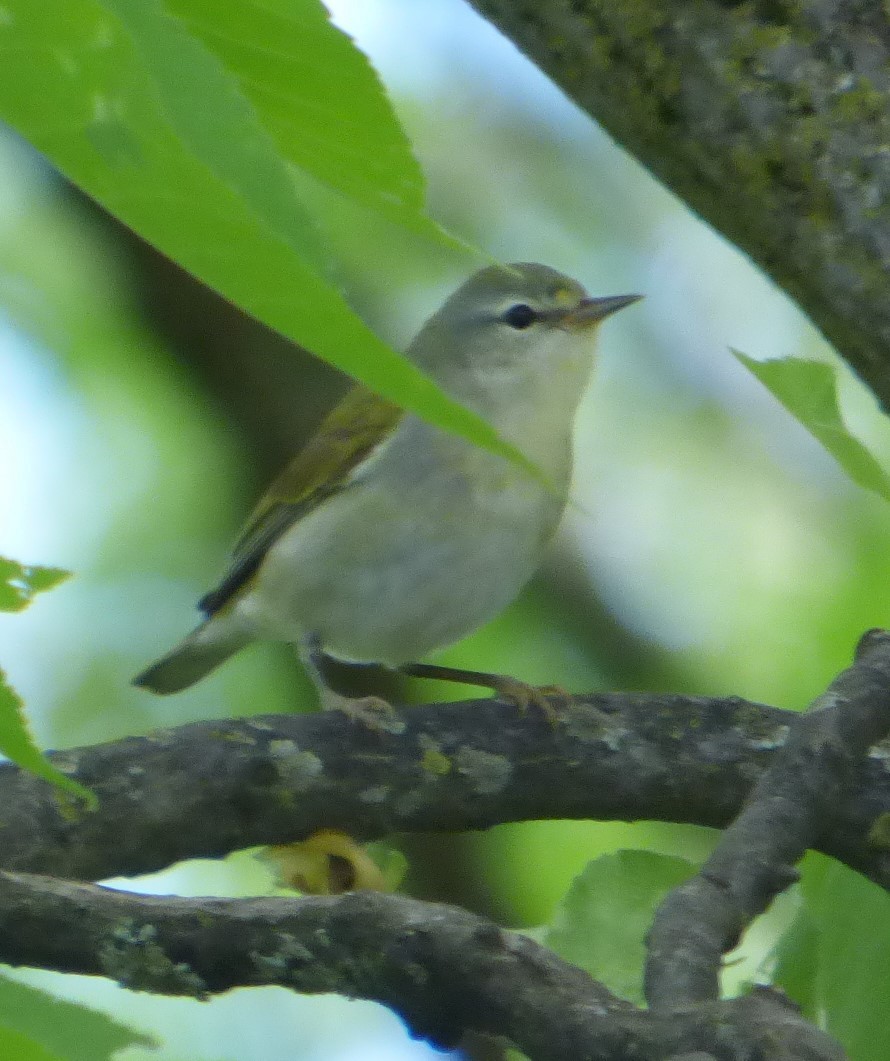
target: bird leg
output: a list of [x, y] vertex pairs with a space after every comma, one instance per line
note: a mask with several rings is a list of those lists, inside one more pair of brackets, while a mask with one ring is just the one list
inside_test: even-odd
[[398, 668], [399, 672], [411, 677], [448, 681], [491, 689], [501, 699], [513, 703], [523, 716], [532, 707], [536, 709], [554, 726], [558, 720], [559, 707], [564, 705], [571, 697], [566, 690], [554, 685], [535, 686], [506, 675], [421, 663], [404, 664]]
[[322, 710], [340, 710], [353, 721], [361, 724], [372, 731], [399, 733], [404, 729], [404, 724], [400, 721], [394, 706], [379, 696], [350, 697], [336, 691], [328, 682], [325, 671], [330, 658], [323, 650], [317, 636], [311, 635], [298, 644], [298, 656], [309, 675], [318, 693]]

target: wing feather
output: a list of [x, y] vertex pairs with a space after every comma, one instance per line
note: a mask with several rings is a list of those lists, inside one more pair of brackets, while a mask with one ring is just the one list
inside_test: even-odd
[[219, 586], [201, 599], [199, 606], [209, 617], [235, 598], [254, 576], [270, 547], [296, 522], [346, 486], [353, 471], [389, 434], [403, 415], [401, 408], [358, 385], [353, 388], [323, 421], [318, 431], [272, 484], [255, 509], [234, 549], [232, 565]]

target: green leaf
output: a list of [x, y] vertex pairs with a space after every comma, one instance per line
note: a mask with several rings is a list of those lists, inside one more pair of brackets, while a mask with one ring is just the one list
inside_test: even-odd
[[30, 604], [37, 593], [46, 591], [56, 586], [70, 576], [70, 572], [55, 567], [28, 566], [7, 558], [0, 556], [0, 611], [22, 611]]
[[817, 1011], [817, 995], [816, 984], [818, 968], [820, 933], [808, 908], [802, 907], [775, 947], [771, 957], [773, 979], [807, 1014], [814, 1015]]
[[732, 354], [760, 380], [781, 403], [837, 460], [851, 479], [859, 485], [878, 494], [886, 500], [890, 500], [890, 478], [866, 447], [847, 430], [840, 413], [837, 396], [836, 370], [824, 362], [793, 358], [757, 361], [733, 349]]
[[886, 1061], [890, 1030], [890, 897], [885, 890], [845, 867], [824, 858], [808, 855], [801, 888], [803, 898], [802, 921], [791, 927], [797, 938], [783, 939], [776, 951], [775, 980], [804, 1008], [805, 1014], [837, 1037], [855, 1061]]
[[[95, 806], [96, 798], [92, 792], [59, 772], [39, 751], [28, 729], [22, 700], [8, 682], [4, 672], [0, 668], [0, 752], [21, 766], [60, 788], [85, 800], [89, 806]], [[52, 588], [68, 577], [70, 573], [61, 569], [48, 567], [26, 566], [8, 558], [0, 557], [0, 611], [21, 611], [30, 604], [36, 594]]]
[[564, 958], [586, 970], [620, 997], [643, 1004], [643, 969], [645, 958], [644, 940], [656, 908], [669, 891], [693, 875], [698, 867], [683, 859], [640, 850], [626, 850], [596, 858], [576, 877], [558, 909], [545, 942]]
[[[0, 1010], [3, 1014], [5, 1027], [0, 1028], [0, 1057], [39, 1061], [63, 1058], [72, 1061], [107, 1061], [118, 1051], [132, 1045], [152, 1046], [152, 1040], [98, 1012], [74, 1003], [58, 999], [42, 991], [0, 975]], [[21, 1053], [11, 1045], [19, 1039], [36, 1052]], [[8, 1035], [10, 1047], [6, 1050]]]
[[402, 851], [387, 841], [376, 841], [367, 845], [366, 849], [367, 853], [380, 870], [383, 876], [387, 891], [396, 892], [403, 882], [409, 870], [408, 860]]
[[423, 217], [424, 181], [408, 140], [395, 116], [374, 69], [346, 35], [331, 24], [327, 10], [315, 0], [267, 0], [261, 5], [221, 4], [216, 0], [167, 0], [167, 10], [231, 72], [284, 159], [350, 197], [388, 213], [396, 209], [408, 225], [415, 227], [418, 215], [427, 226], [433, 224]]
[[[177, 0], [170, 11], [156, 0], [6, 0], [0, 22], [0, 115], [50, 158], [65, 175], [148, 241], [255, 317], [402, 406], [528, 468], [534, 467], [486, 422], [445, 395], [428, 377], [389, 348], [350, 310], [337, 288], [322, 274], [331, 267], [293, 174], [330, 181], [365, 207], [397, 212], [416, 227], [430, 227], [419, 210], [419, 174], [376, 81], [347, 38], [327, 22], [318, 0], [279, 1], [241, 7]], [[362, 159], [344, 161], [343, 144]], [[366, 134], [358, 135], [352, 115], [357, 114]]]
[[0, 1026], [0, 1057], [22, 1061], [63, 1061], [61, 1055], [51, 1052], [39, 1042], [15, 1030]]
[[0, 668], [0, 751], [15, 763], [61, 789], [84, 800], [90, 809], [96, 808], [97, 800], [94, 793], [59, 771], [44, 757], [37, 747], [28, 728], [22, 700], [9, 683], [4, 672]]

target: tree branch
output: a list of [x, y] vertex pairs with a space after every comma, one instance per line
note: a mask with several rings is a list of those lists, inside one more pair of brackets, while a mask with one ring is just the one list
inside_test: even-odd
[[801, 1019], [794, 1008], [771, 991], [662, 1016], [643, 1012], [614, 996], [584, 972], [531, 941], [457, 908], [375, 893], [357, 893], [337, 898], [188, 899], [137, 895], [26, 874], [0, 873], [0, 934], [3, 961], [117, 979], [133, 989], [203, 998], [236, 986], [281, 985], [307, 993], [333, 992], [382, 1002], [402, 1016], [414, 1033], [444, 1047], [456, 1044], [468, 1029], [508, 1037], [536, 1061], [662, 1059], [701, 1050], [719, 1061], [750, 1061], [753, 1057], [781, 1056], [788, 1061], [842, 1061], [843, 1053], [834, 1042]]
[[875, 0], [734, 3], [717, 0], [546, 0], [470, 0], [583, 108], [699, 214], [750, 255], [797, 301], [876, 394], [885, 409], [890, 409], [890, 303], [885, 297], [890, 245], [890, 33], [885, 7]]
[[736, 946], [742, 933], [781, 891], [799, 878], [795, 866], [822, 831], [824, 818], [834, 803], [848, 790], [856, 764], [869, 748], [890, 730], [890, 632], [875, 630], [862, 637], [853, 665], [841, 673], [807, 713], [795, 720], [787, 741], [753, 788], [740, 814], [729, 827], [697, 875], [672, 891], [658, 909], [648, 940], [646, 995], [652, 1010], [671, 1010], [718, 998], [721, 957]]
[[[94, 813], [62, 806], [48, 784], [8, 763], [0, 766], [0, 804], [3, 808], [1, 868], [90, 880], [151, 872], [183, 858], [221, 856], [237, 848], [299, 840], [322, 828], [341, 829], [363, 840], [403, 831], [454, 831], [484, 828], [502, 822], [537, 819], [664, 820], [723, 827], [736, 815], [754, 782], [774, 757], [798, 715], [736, 699], [710, 699], [671, 695], [597, 694], [574, 698], [554, 727], [534, 713], [521, 717], [513, 707], [489, 700], [411, 708], [396, 716], [391, 732], [371, 731], [336, 712], [197, 723], [101, 745], [53, 753], [53, 764], [95, 790], [101, 803]], [[890, 774], [884, 745], [856, 766], [850, 789], [827, 810], [817, 847], [890, 888], [890, 851], [882, 824], [890, 820]]]
[[[361, 893], [338, 898], [228, 900], [145, 897], [31, 874], [0, 872], [0, 960], [111, 977], [132, 988], [201, 998], [237, 985], [281, 984], [306, 992], [333, 991], [383, 1002], [402, 1015], [415, 1032], [445, 1046], [470, 1030], [504, 1035], [537, 1059], [709, 1058], [736, 1061], [781, 1054], [790, 1061], [839, 1061], [842, 1050], [775, 992], [763, 988], [742, 999], [718, 1001], [719, 960], [748, 922], [793, 878], [792, 863], [818, 838], [826, 849], [842, 842], [833, 834], [888, 794], [882, 757], [874, 755], [865, 771], [857, 761], [890, 724], [890, 634], [874, 630], [862, 640], [856, 660], [802, 718], [740, 701], [620, 695], [579, 697], [554, 722], [488, 701], [411, 710], [373, 731], [339, 713], [200, 724], [55, 756], [57, 763], [100, 791], [100, 810], [75, 816], [49, 799], [44, 784], [9, 767], [0, 773], [6, 864], [55, 863], [66, 872], [132, 872], [187, 855], [218, 853], [251, 843], [299, 838], [324, 824], [371, 836], [402, 829], [471, 827], [530, 816], [592, 816], [592, 807], [628, 818], [628, 807], [646, 815], [712, 821], [734, 814], [759, 774], [747, 804], [699, 877], [670, 895], [652, 928], [647, 985], [653, 1009], [639, 1011], [549, 951], [464, 911], [393, 896]], [[860, 835], [847, 843], [880, 879], [886, 862], [864, 855], [877, 832], [860, 817]]]

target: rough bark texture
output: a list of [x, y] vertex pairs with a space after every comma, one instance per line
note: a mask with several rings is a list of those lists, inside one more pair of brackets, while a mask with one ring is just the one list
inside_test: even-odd
[[[0, 775], [4, 866], [54, 871], [56, 878], [0, 870], [0, 961], [112, 977], [134, 989], [201, 997], [239, 985], [279, 984], [307, 992], [334, 992], [381, 1001], [403, 1016], [415, 1033], [447, 1046], [470, 1030], [506, 1037], [536, 1059], [768, 1061], [842, 1061], [843, 1050], [776, 993], [765, 989], [741, 999], [719, 1001], [719, 964], [744, 927], [795, 877], [793, 863], [810, 847], [852, 849], [871, 875], [890, 886], [881, 826], [889, 817], [886, 778], [862, 773], [861, 758], [890, 728], [890, 633], [872, 630], [861, 642], [854, 662], [803, 717], [733, 700], [707, 701], [678, 697], [596, 696], [577, 698], [552, 719], [492, 703], [443, 705], [384, 716], [373, 730], [336, 711], [321, 716], [208, 723], [56, 755], [56, 764], [99, 792], [99, 810], [59, 807], [43, 783], [8, 766]], [[667, 897], [649, 939], [648, 1012], [636, 1008], [549, 951], [462, 910], [400, 897], [363, 894], [334, 898], [227, 900], [144, 897], [64, 880], [57, 876], [136, 873], [188, 855], [220, 854], [235, 847], [301, 837], [322, 827], [339, 827], [363, 837], [412, 828], [465, 828], [539, 816], [673, 817], [716, 824], [735, 819], [699, 875]]]
[[[804, 716], [797, 717], [735, 700], [694, 700], [681, 697], [595, 696], [556, 701], [554, 718], [488, 702], [446, 705], [383, 716], [373, 730], [341, 713], [209, 723], [55, 755], [55, 764], [99, 792], [99, 810], [59, 806], [45, 784], [9, 766], [0, 772], [3, 867], [51, 870], [56, 877], [0, 870], [0, 961], [112, 977], [132, 989], [202, 997], [240, 985], [276, 984], [307, 992], [331, 991], [380, 1001], [400, 1013], [416, 1033], [446, 1046], [472, 1030], [504, 1036], [537, 1059], [713, 1059], [717, 1061], [841, 1061], [844, 1051], [771, 990], [720, 1003], [719, 963], [748, 923], [796, 876], [792, 865], [810, 847], [850, 849], [874, 878], [890, 886], [881, 823], [888, 819], [887, 779], [862, 774], [861, 757], [890, 729], [890, 632], [876, 630], [862, 639], [854, 662]], [[697, 877], [668, 895], [651, 929], [647, 975], [648, 1011], [637, 1009], [546, 949], [457, 908], [376, 894], [301, 900], [160, 899], [60, 880], [58, 876], [136, 873], [191, 855], [216, 854], [255, 843], [299, 838], [326, 826], [368, 837], [406, 829], [462, 829], [531, 817], [616, 816], [733, 823]]]
[[886, 6], [872, 0], [674, 0], [469, 0], [634, 155], [706, 220], [744, 250], [793, 297], [872, 389], [886, 410], [890, 408], [890, 301], [886, 297], [890, 249], [890, 31]]
[[[800, 715], [732, 698], [712, 700], [675, 695], [591, 694], [566, 705], [557, 724], [494, 701], [468, 701], [409, 709], [393, 717], [386, 730], [372, 731], [336, 712], [204, 722], [51, 755], [54, 764], [97, 792], [100, 807], [90, 814], [62, 806], [48, 784], [8, 763], [0, 766], [0, 804], [3, 808], [0, 868], [89, 880], [155, 871], [183, 858], [221, 856], [234, 849], [299, 840], [322, 828], [338, 828], [366, 841], [400, 832], [453, 832], [530, 819], [664, 820], [724, 827], [737, 815], [754, 784], [782, 748]], [[890, 818], [890, 750], [885, 743], [856, 764], [852, 777], [830, 782], [823, 770], [812, 781], [831, 795], [813, 844], [890, 889], [890, 846], [879, 841]]]
[[282, 985], [305, 993], [336, 993], [379, 1001], [401, 1015], [415, 1034], [443, 1047], [456, 1045], [468, 1029], [508, 1037], [536, 1061], [658, 1061], [700, 1051], [715, 1061], [843, 1061], [843, 1051], [828, 1037], [808, 1024], [780, 994], [763, 990], [741, 999], [706, 1004], [679, 1013], [650, 1014], [620, 1000], [582, 971], [532, 941], [460, 909], [393, 896], [368, 893], [333, 898], [192, 899], [137, 895], [42, 877], [0, 872], [0, 938], [5, 961], [110, 977], [135, 990], [200, 998], [238, 986]]
[[841, 673], [826, 691], [792, 727], [787, 741], [755, 784], [741, 812], [723, 834], [717, 846], [695, 877], [675, 889], [658, 909], [648, 940], [646, 995], [652, 1010], [675, 1010], [718, 997], [721, 958], [736, 946], [743, 932], [779, 893], [799, 878], [795, 866], [819, 834], [832, 807], [848, 788], [857, 762], [890, 727], [890, 635], [875, 630], [862, 639], [853, 666]]

